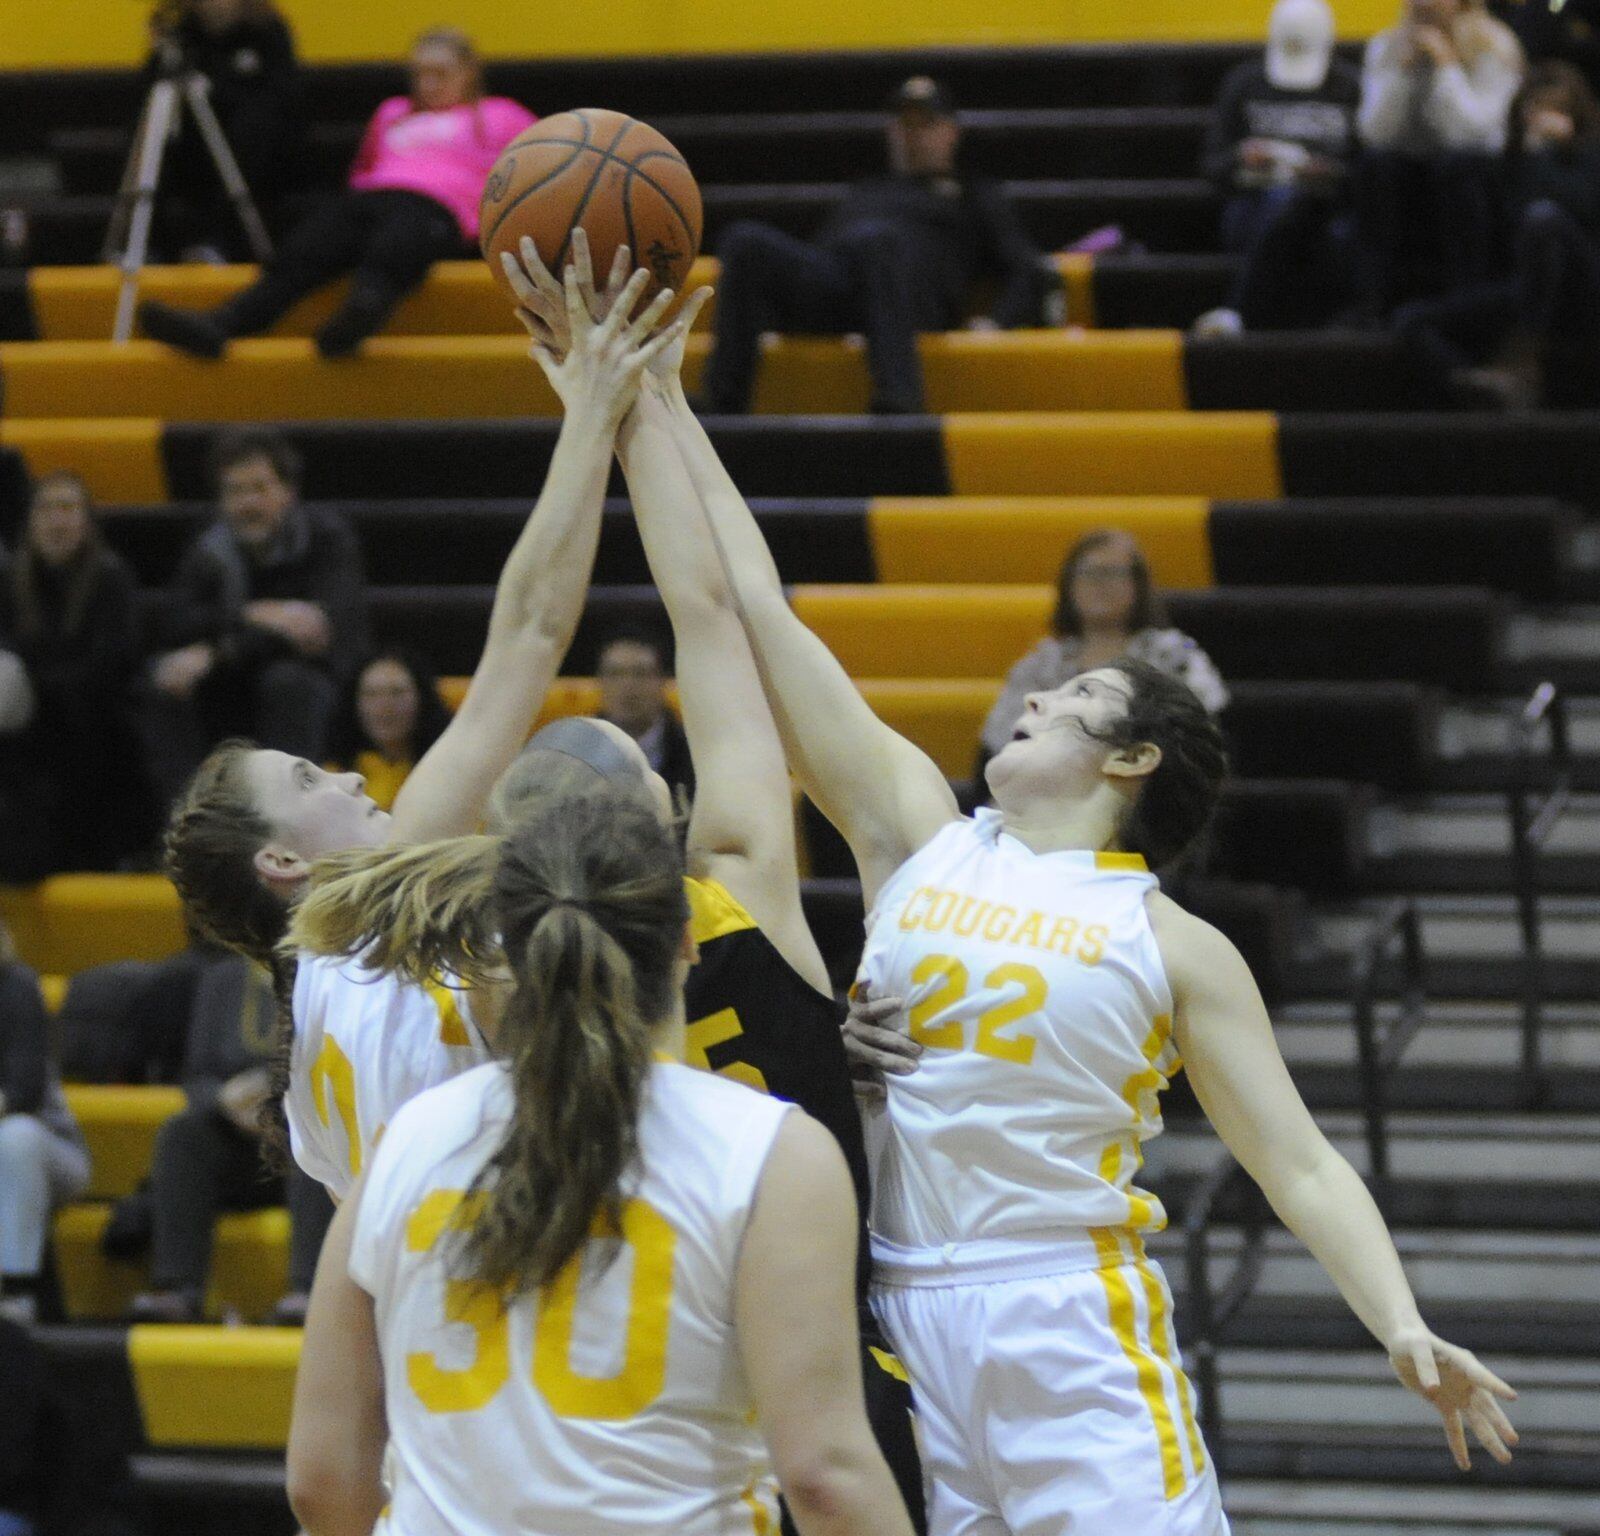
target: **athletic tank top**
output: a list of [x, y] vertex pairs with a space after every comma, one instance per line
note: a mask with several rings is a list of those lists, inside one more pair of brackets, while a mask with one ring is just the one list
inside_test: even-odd
[[591, 1536], [603, 1530], [654, 1536], [752, 1536], [777, 1529], [776, 1489], [738, 1354], [732, 1315], [739, 1249], [768, 1155], [788, 1107], [733, 1083], [675, 1064], [657, 1064], [646, 1086], [635, 1171], [626, 1184], [621, 1240], [597, 1236], [552, 1286], [501, 1309], [498, 1300], [453, 1277], [464, 1195], [500, 1144], [513, 1106], [511, 1083], [501, 1065], [481, 1067], [411, 1103], [395, 1117], [370, 1169], [353, 1237], [350, 1275], [375, 1298], [392, 1453], [392, 1500], [376, 1531], [384, 1536]]
[[473, 1021], [464, 991], [438, 982], [425, 987], [367, 970], [356, 960], [301, 954], [292, 995], [294, 1034], [286, 1107], [292, 1154], [300, 1167], [342, 1200], [396, 1112], [412, 1097], [492, 1058]]
[[890, 878], [870, 917], [860, 979], [873, 993], [903, 996], [909, 1005], [901, 1025], [925, 1048], [916, 1073], [886, 1076], [887, 1100], [868, 1110], [867, 1138], [873, 1176], [873, 1232], [904, 1249], [991, 1239], [1032, 1239], [1090, 1228], [1157, 1230], [1166, 1223], [1159, 1201], [1133, 1185], [1142, 1143], [1162, 1129], [1158, 1095], [1180, 1064], [1171, 1037], [1172, 998], [1145, 904], [1158, 884], [1137, 855], [1071, 851], [1037, 854], [1003, 831], [998, 811], [948, 824]]

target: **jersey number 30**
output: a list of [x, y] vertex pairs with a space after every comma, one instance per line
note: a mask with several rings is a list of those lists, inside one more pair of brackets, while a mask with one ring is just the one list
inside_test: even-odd
[[[671, 1305], [675, 1230], [648, 1202], [632, 1198], [623, 1205], [620, 1239], [632, 1251], [633, 1271], [629, 1288], [622, 1365], [614, 1376], [590, 1376], [573, 1368], [571, 1354], [579, 1304], [582, 1254], [575, 1256], [537, 1298], [531, 1380], [552, 1411], [561, 1417], [592, 1420], [621, 1420], [637, 1416], [659, 1396], [664, 1386]], [[477, 1341], [471, 1365], [449, 1369], [425, 1352], [407, 1356], [408, 1383], [424, 1407], [435, 1413], [469, 1412], [486, 1407], [510, 1380], [510, 1317], [498, 1294], [470, 1280], [446, 1280], [445, 1311], [447, 1322], [471, 1328]], [[406, 1223], [406, 1248], [413, 1255], [431, 1252], [446, 1232], [464, 1232], [481, 1213], [483, 1198], [458, 1190], [433, 1190]], [[591, 1238], [617, 1240], [602, 1212], [591, 1229]]]

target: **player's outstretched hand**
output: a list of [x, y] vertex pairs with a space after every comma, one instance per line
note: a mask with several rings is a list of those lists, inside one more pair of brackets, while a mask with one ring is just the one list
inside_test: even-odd
[[685, 300], [677, 322], [681, 328], [674, 342], [656, 355], [649, 366], [646, 384], [663, 396], [681, 385], [681, 373], [688, 337], [703, 307], [711, 299], [714, 290], [706, 285], [698, 289]]
[[633, 405], [645, 369], [658, 354], [675, 343], [682, 331], [681, 319], [657, 333], [656, 326], [673, 300], [672, 291], [664, 290], [635, 318], [631, 318], [652, 275], [646, 270], [635, 271], [601, 320], [593, 318], [596, 305], [587, 243], [579, 229], [573, 239], [573, 264], [566, 268], [563, 285], [564, 307], [570, 346], [562, 358], [535, 340], [533, 354], [570, 416], [597, 414], [613, 432]]
[[1517, 1393], [1466, 1350], [1442, 1340], [1424, 1327], [1405, 1331], [1389, 1341], [1390, 1362], [1404, 1385], [1430, 1402], [1442, 1417], [1449, 1446], [1457, 1467], [1464, 1472], [1471, 1468], [1465, 1429], [1469, 1426], [1478, 1442], [1502, 1465], [1510, 1462], [1518, 1436], [1499, 1402], [1516, 1400]]
[[890, 996], [868, 997], [863, 991], [852, 995], [847, 1019], [841, 1027], [845, 1049], [858, 1094], [869, 1099], [884, 1098], [883, 1074], [905, 1075], [915, 1071], [923, 1048], [902, 1031], [885, 1023], [904, 1012], [905, 1005], [902, 999]]
[[[515, 313], [532, 340], [531, 356], [541, 347], [558, 358], [564, 358], [572, 343], [563, 286], [544, 265], [533, 239], [524, 236], [519, 243], [520, 260], [509, 252], [501, 252], [502, 268], [517, 300]], [[625, 244], [617, 248], [604, 292], [594, 291], [591, 255], [583, 228], [574, 230], [572, 246], [573, 263], [592, 318], [599, 323], [615, 308], [632, 274], [630, 250]]]

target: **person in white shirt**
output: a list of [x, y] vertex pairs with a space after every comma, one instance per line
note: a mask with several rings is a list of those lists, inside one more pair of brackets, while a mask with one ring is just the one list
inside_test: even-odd
[[681, 853], [640, 780], [553, 802], [525, 818], [502, 845], [494, 878], [495, 926], [515, 983], [498, 1034], [503, 1055], [404, 1106], [331, 1228], [315, 1283], [297, 1381], [288, 1454], [289, 1499], [310, 1536], [376, 1531], [383, 1536], [756, 1536], [775, 1530], [780, 1487], [801, 1536], [911, 1536], [911, 1523], [865, 1418], [853, 1304], [854, 1208], [846, 1161], [824, 1128], [780, 1100], [687, 1064], [683, 985], [696, 953]]
[[1400, 24], [1370, 40], [1364, 59], [1358, 127], [1366, 151], [1358, 191], [1361, 232], [1373, 266], [1371, 281], [1381, 308], [1490, 276], [1493, 263], [1494, 203], [1492, 159], [1505, 145], [1511, 104], [1524, 76], [1525, 60], [1514, 32], [1487, 13], [1483, 0], [1406, 0]]
[[1467, 1428], [1500, 1461], [1516, 1437], [1497, 1400], [1515, 1394], [1468, 1352], [1437, 1337], [1424, 1323], [1381, 1215], [1359, 1176], [1318, 1130], [1285, 1068], [1255, 982], [1232, 943], [1162, 894], [1148, 870], [1172, 860], [1207, 824], [1227, 767], [1216, 725], [1186, 685], [1141, 661], [1115, 660], [1032, 696], [987, 775], [998, 809], [964, 820], [937, 765], [876, 718], [839, 663], [794, 614], [756, 522], [679, 391], [666, 405], [799, 782], [852, 847], [869, 911], [863, 984], [898, 1000], [909, 1070], [886, 1074], [883, 1099], [872, 1108], [874, 1304], [911, 1378], [923, 1439], [931, 1536], [1216, 1536], [1227, 1527], [1172, 1332], [1170, 1294], [1141, 1237], [1163, 1224], [1159, 1203], [1134, 1184], [1142, 1142], [1160, 1129], [1158, 1094], [1182, 1059], [1212, 1125], [1389, 1355], [1400, 1381], [1436, 1406], [1457, 1464], [1467, 1466]]

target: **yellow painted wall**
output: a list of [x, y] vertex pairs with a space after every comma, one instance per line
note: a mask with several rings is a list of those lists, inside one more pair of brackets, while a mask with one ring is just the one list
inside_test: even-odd
[[[756, 5], [747, 0], [623, 0], [536, 7], [499, 0], [279, 0], [294, 24], [304, 57], [315, 62], [395, 57], [417, 31], [442, 20], [472, 29], [487, 53], [501, 57], [574, 56], [966, 45], [1016, 45], [1143, 40], [1245, 40], [1262, 37], [1271, 0], [819, 0], [793, 0], [787, 5]], [[146, 0], [17, 0], [0, 31], [0, 68], [132, 64], [145, 49]], [[1400, 0], [1332, 0], [1345, 36], [1365, 36], [1392, 21]]]

